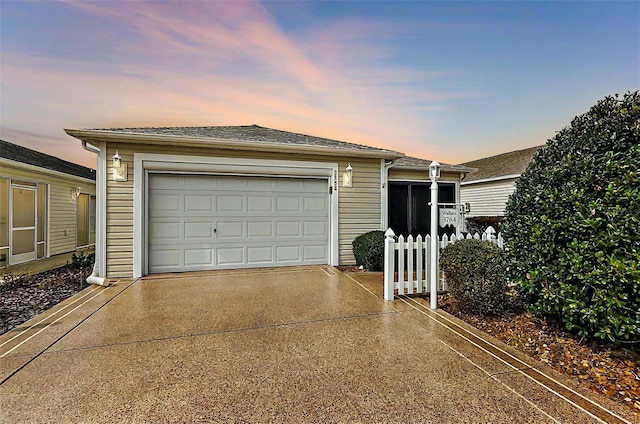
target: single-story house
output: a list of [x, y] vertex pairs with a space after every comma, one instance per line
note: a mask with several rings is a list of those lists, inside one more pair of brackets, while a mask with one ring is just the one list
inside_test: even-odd
[[[250, 125], [241, 126], [86, 129], [66, 129], [68, 134], [82, 141], [84, 147], [98, 154], [96, 271], [90, 281], [103, 285], [105, 278], [137, 277], [153, 273], [313, 264], [345, 265], [355, 263], [352, 251], [352, 240], [366, 231], [385, 229], [390, 225], [399, 233], [424, 230], [428, 199], [428, 161], [407, 157], [395, 151]], [[441, 199], [452, 203], [458, 201], [460, 178], [468, 171], [466, 167], [443, 165], [441, 169]]]
[[470, 210], [466, 215], [467, 220], [471, 221], [475, 218], [503, 218], [509, 196], [515, 191], [515, 182], [526, 169], [537, 150], [544, 146], [536, 146], [524, 149], [505, 153], [460, 164], [460, 166], [475, 169], [464, 178], [460, 185], [460, 202], [470, 204]]
[[10, 266], [88, 248], [95, 243], [95, 188], [96, 172], [91, 169], [5, 141], [0, 140], [0, 267]]

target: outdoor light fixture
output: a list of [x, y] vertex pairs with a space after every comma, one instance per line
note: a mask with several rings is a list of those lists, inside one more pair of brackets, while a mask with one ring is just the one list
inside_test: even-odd
[[112, 158], [113, 160], [113, 164], [114, 168], [120, 168], [121, 166], [121, 157], [118, 152], [118, 149], [115, 154], [114, 154]]
[[343, 174], [343, 187], [347, 187], [348, 188], [352, 187], [352, 175], [353, 169], [349, 163], [345, 170]]
[[72, 200], [74, 200], [78, 198], [81, 193], [81, 188], [79, 187], [74, 187], [76, 188], [71, 188], [70, 192], [70, 196]]
[[122, 164], [122, 159], [117, 150], [116, 153], [112, 156], [113, 164], [113, 171], [114, 181], [127, 181], [127, 164]]
[[441, 174], [440, 164], [436, 161], [432, 161], [430, 165], [429, 166], [429, 178], [433, 181], [440, 178]]

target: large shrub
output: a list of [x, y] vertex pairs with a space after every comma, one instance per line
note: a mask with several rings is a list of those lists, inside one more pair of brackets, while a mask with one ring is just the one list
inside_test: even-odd
[[510, 279], [520, 283], [520, 291], [538, 313], [562, 323], [569, 330], [577, 331], [580, 336], [621, 341], [640, 341], [640, 93], [634, 92], [620, 97], [609, 96], [600, 101], [586, 113], [577, 117], [536, 153], [532, 161], [517, 183], [516, 188], [507, 205], [503, 227], [508, 248]]
[[458, 304], [465, 311], [483, 315], [500, 314], [506, 312], [511, 302], [508, 290], [505, 255], [501, 248], [487, 241], [471, 239], [463, 239], [449, 245], [440, 253], [440, 269], [444, 272], [451, 296]]
[[355, 238], [352, 243], [353, 252], [357, 265], [361, 266], [370, 271], [383, 271], [384, 267], [384, 232], [379, 230], [375, 230], [360, 235]]

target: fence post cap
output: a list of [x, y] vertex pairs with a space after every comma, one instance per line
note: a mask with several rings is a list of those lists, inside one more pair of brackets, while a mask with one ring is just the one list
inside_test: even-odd
[[387, 228], [389, 229], [385, 232], [385, 237], [388, 238], [393, 238], [395, 235], [394, 231], [391, 228]]
[[495, 234], [496, 231], [495, 230], [492, 226], [488, 226], [486, 230], [485, 229], [485, 233], [490, 234]]

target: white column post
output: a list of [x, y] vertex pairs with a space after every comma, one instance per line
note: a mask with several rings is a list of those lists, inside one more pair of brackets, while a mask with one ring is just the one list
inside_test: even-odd
[[384, 300], [394, 300], [394, 273], [395, 269], [394, 258], [395, 253], [394, 238], [395, 234], [390, 227], [385, 233], [384, 262]]
[[437, 293], [439, 276], [438, 273], [439, 268], [438, 263], [439, 252], [438, 243], [438, 185], [437, 180], [440, 175], [440, 164], [434, 160], [430, 165], [429, 171], [431, 182], [431, 227], [430, 225], [431, 245], [430, 260], [431, 264], [430, 273], [430, 305], [431, 309], [437, 309]]

